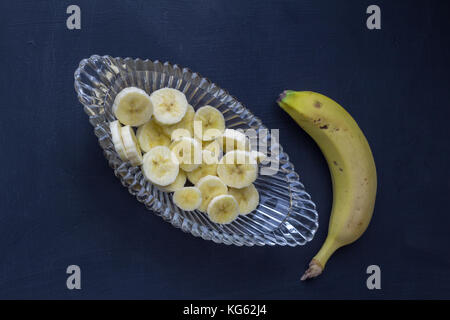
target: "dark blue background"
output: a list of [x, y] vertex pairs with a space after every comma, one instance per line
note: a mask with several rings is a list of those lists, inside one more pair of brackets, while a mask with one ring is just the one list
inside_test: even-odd
[[[443, 1], [182, 1], [30, 1], [2, 1], [0, 25], [1, 166], [0, 215], [0, 298], [271, 298], [280, 299], [345, 298], [450, 298], [449, 173], [449, 22], [450, 7]], [[148, 211], [123, 188], [108, 166], [73, 88], [73, 74], [80, 60], [93, 54], [167, 60], [192, 69], [209, 78], [236, 96], [271, 128], [280, 128], [281, 141], [317, 206], [320, 214], [320, 227], [314, 240], [304, 247], [239, 247], [219, 245], [185, 234]], [[375, 213], [369, 229], [360, 240], [336, 253], [319, 279], [305, 283], [299, 281], [300, 275], [325, 238], [332, 196], [328, 168], [317, 146], [274, 102], [283, 89], [319, 91], [335, 99], [348, 109], [363, 129], [372, 147], [378, 169], [379, 185]], [[66, 290], [66, 266], [77, 263], [82, 268], [82, 291]], [[370, 31], [365, 26], [367, 5], [378, 4], [382, 11], [382, 30]], [[366, 267], [372, 264], [380, 265], [382, 273], [382, 289], [371, 291], [366, 288]], [[82, 12], [82, 30], [66, 29], [66, 7], [78, 3]]]

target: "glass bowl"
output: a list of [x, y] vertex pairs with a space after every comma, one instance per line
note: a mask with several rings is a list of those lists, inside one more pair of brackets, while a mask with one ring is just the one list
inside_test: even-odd
[[[165, 62], [94, 55], [81, 61], [75, 72], [75, 90], [89, 118], [104, 154], [115, 174], [129, 191], [133, 195], [150, 210], [175, 226], [195, 236], [218, 243], [252, 246], [257, 245], [287, 245], [292, 246], [303, 245], [312, 239], [318, 227], [318, 216], [315, 205], [299, 180], [299, 175], [294, 171], [294, 167], [280, 145], [272, 142], [270, 131], [265, 137], [268, 149], [268, 156], [279, 162], [279, 169], [272, 175], [260, 175], [254, 183], [260, 194], [260, 202], [258, 208], [248, 215], [241, 216], [230, 224], [222, 225], [211, 222], [205, 214], [198, 211], [189, 212], [181, 210], [173, 203], [172, 194], [163, 192], [146, 180], [140, 168], [121, 160], [114, 149], [108, 124], [115, 119], [111, 109], [116, 94], [126, 87], [135, 86], [144, 89], [148, 94], [160, 88], [171, 87], [184, 92], [190, 104], [196, 109], [204, 105], [210, 105], [223, 112], [227, 128], [240, 129], [253, 128], [257, 133], [266, 128], [261, 121], [225, 90], [191, 70]], [[259, 169], [264, 169], [264, 163]]]

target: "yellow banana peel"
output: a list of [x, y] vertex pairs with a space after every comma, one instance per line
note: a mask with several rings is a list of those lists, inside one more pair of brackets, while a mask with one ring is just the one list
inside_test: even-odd
[[294, 91], [288, 90], [283, 92], [277, 102], [316, 142], [326, 158], [331, 174], [333, 190], [333, 202], [327, 238], [319, 251], [311, 261], [308, 269], [301, 278], [303, 280], [316, 277], [321, 274], [330, 256], [339, 248], [355, 241], [362, 235], [368, 226], [372, 216], [376, 197], [377, 181], [375, 162], [369, 145], [365, 136], [353, 118], [346, 110], [333, 100], [321, 94], [307, 91]]

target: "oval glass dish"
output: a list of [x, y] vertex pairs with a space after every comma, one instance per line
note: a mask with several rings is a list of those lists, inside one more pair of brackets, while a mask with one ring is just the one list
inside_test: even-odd
[[[196, 109], [204, 105], [211, 105], [222, 112], [226, 121], [226, 127], [236, 129], [255, 129], [256, 133], [266, 128], [261, 121], [225, 90], [220, 88], [209, 80], [190, 70], [165, 62], [126, 58], [93, 55], [89, 58], [82, 60], [75, 72], [75, 90], [89, 118], [104, 154], [115, 174], [129, 191], [133, 195], [149, 209], [176, 227], [195, 236], [218, 243], [252, 246], [253, 245], [303, 245], [312, 239], [318, 227], [318, 216], [315, 205], [306, 191], [287, 155], [279, 144], [272, 143], [270, 132], [265, 137], [268, 149], [267, 156], [280, 165], [273, 175], [260, 175], [254, 183], [260, 194], [260, 203], [256, 210], [245, 216], [240, 216], [230, 224], [222, 225], [211, 222], [205, 214], [198, 211], [187, 212], [180, 209], [172, 202], [172, 194], [163, 192], [146, 180], [142, 173], [141, 169], [121, 160], [117, 154], [112, 143], [108, 122], [116, 120], [111, 108], [116, 94], [126, 87], [133, 86], [141, 88], [149, 94], [158, 89], [165, 87], [172, 87], [184, 92], [190, 104]], [[262, 164], [260, 170], [266, 165]]]

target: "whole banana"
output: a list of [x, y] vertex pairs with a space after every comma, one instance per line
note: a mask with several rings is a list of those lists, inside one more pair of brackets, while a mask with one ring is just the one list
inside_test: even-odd
[[315, 92], [303, 92], [287, 90], [282, 93], [277, 101], [281, 108], [287, 112], [318, 144], [328, 163], [332, 179], [333, 193], [333, 202], [327, 238], [320, 250], [311, 261], [308, 269], [300, 280], [316, 277], [321, 274], [329, 258], [338, 248], [351, 243], [358, 239], [366, 229], [371, 219], [375, 203], [377, 184], [376, 168], [370, 147], [363, 133], [355, 121], [347, 111], [332, 99]]

